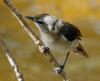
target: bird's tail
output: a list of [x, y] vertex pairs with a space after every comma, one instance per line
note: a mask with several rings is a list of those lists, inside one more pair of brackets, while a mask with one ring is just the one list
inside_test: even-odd
[[89, 57], [87, 53], [84, 49], [80, 43], [79, 45], [74, 51], [86, 57]]

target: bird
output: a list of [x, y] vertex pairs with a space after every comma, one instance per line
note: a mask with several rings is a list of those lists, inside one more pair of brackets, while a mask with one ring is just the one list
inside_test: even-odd
[[55, 16], [48, 14], [38, 14], [40, 15], [32, 16], [25, 16], [25, 18], [26, 18], [34, 22], [34, 23], [38, 29], [40, 34], [40, 37], [44, 44], [48, 47], [49, 47], [50, 50], [56, 52], [54, 51], [64, 54], [66, 54], [66, 59], [65, 57], [64, 63], [58, 66], [57, 72], [62, 72], [62, 71], [64, 68], [69, 55], [71, 51], [79, 53], [79, 54], [84, 56], [87, 57], [88, 57], [88, 55], [84, 48], [83, 47], [80, 42], [82, 37], [82, 35], [79, 29], [74, 25], [68, 22], [58, 18]]

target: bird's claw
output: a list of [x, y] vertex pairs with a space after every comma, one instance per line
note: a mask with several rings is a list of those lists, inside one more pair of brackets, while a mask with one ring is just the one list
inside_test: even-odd
[[64, 65], [60, 65], [53, 70], [56, 71], [56, 73], [61, 73], [63, 71], [64, 67]]
[[46, 53], [47, 54], [49, 50], [49, 48], [48, 47], [44, 47], [43, 53]]

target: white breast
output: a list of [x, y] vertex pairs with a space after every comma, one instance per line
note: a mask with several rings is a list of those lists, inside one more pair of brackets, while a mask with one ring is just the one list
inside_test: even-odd
[[61, 37], [58, 37], [56, 40], [55, 37], [44, 33], [43, 31], [41, 34], [41, 38], [45, 45], [49, 47], [51, 51], [56, 52], [63, 53], [61, 54], [66, 54], [69, 50], [73, 50], [74, 49], [78, 46], [79, 42], [79, 40], [77, 39], [72, 42], [67, 41], [69, 40], [65, 40]]
[[65, 58], [67, 53], [72, 50], [76, 48], [78, 46], [79, 42], [79, 40], [76, 40], [72, 42], [70, 42], [67, 40], [65, 40], [61, 37], [60, 37], [57, 39], [55, 39], [55, 37], [49, 35], [44, 33], [45, 32], [41, 32], [41, 38], [45, 45], [48, 46], [51, 52], [58, 61], [59, 63], [63, 63], [63, 62]]

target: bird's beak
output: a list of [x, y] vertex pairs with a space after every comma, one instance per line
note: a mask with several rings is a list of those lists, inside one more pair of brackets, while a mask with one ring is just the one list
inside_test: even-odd
[[25, 18], [26, 18], [35, 22], [36, 22], [36, 18], [33, 16], [25, 16]]

